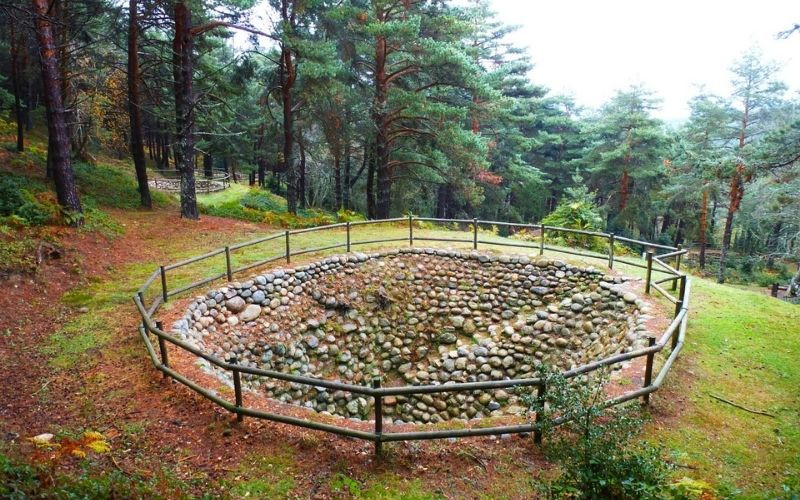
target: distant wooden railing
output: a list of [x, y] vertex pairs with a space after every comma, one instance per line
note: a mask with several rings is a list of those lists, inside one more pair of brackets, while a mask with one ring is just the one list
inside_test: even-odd
[[[140, 287], [133, 299], [142, 321], [139, 332], [153, 365], [161, 372], [236, 415], [239, 422], [246, 416], [269, 420], [374, 442], [376, 453], [380, 453], [382, 442], [469, 437], [532, 432], [537, 443], [542, 439], [542, 423], [538, 414], [530, 423], [489, 427], [457, 428], [403, 432], [384, 432], [382, 415], [383, 399], [388, 396], [424, 394], [529, 387], [536, 387], [538, 398], [544, 398], [546, 387], [542, 378], [532, 378], [393, 387], [382, 387], [380, 377], [373, 378], [367, 386], [249, 367], [226, 362], [164, 331], [162, 323], [154, 319], [155, 312], [170, 298], [220, 279], [231, 281], [235, 275], [278, 261], [290, 263], [293, 256], [344, 249], [348, 253], [357, 245], [405, 242], [410, 246], [421, 241], [464, 243], [476, 250], [482, 245], [514, 247], [536, 250], [541, 256], [545, 250], [605, 261], [610, 269], [618, 262], [645, 270], [644, 292], [648, 295], [653, 288], [675, 305], [674, 318], [659, 338], [649, 337], [647, 347], [597, 360], [561, 373], [567, 378], [583, 375], [599, 369], [641, 357], [646, 357], [644, 386], [603, 402], [604, 406], [612, 406], [641, 397], [647, 405], [651, 393], [659, 389], [684, 344], [688, 320], [690, 281], [680, 270], [681, 257], [686, 253], [685, 249], [651, 243], [601, 232], [579, 230], [535, 224], [511, 223], [473, 219], [443, 219], [409, 216], [399, 218], [341, 223], [279, 232], [246, 242], [231, 245], [175, 263], [159, 266]], [[243, 404], [241, 374], [348, 392], [374, 399], [374, 430], [368, 431], [246, 407]], [[176, 371], [169, 365], [168, 343], [207, 361], [215, 367], [231, 373], [234, 387], [234, 401], [230, 402]], [[176, 289], [169, 290], [168, 272], [179, 268], [225, 254], [225, 272], [217, 273]], [[547, 245], [547, 235], [564, 233], [604, 238], [609, 242], [607, 255]], [[539, 244], [481, 239], [479, 226], [504, 226], [539, 231]], [[283, 238], [284, 252], [234, 268], [233, 252]], [[464, 225], [471, 228], [471, 238], [451, 238], [415, 236], [413, 227], [420, 222]], [[409, 234], [403, 237], [353, 241], [352, 234], [357, 227], [378, 224], [407, 224]], [[292, 235], [344, 229], [344, 238], [340, 243], [312, 248], [292, 249]], [[637, 261], [620, 259], [614, 255], [614, 242], [636, 245], [644, 249], [644, 259]], [[666, 348], [668, 343], [670, 353], [653, 379], [654, 356]], [[148, 305], [144, 295], [156, 281], [160, 282], [160, 292]], [[154, 335], [159, 345], [158, 355], [149, 336]], [[667, 276], [654, 281], [654, 272]], [[670, 282], [674, 295], [662, 285]], [[668, 251], [659, 255], [654, 254], [656, 249]], [[674, 259], [673, 265], [666, 264], [666, 259]]]

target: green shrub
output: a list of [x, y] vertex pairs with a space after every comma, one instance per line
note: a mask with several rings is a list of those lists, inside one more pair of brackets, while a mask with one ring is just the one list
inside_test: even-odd
[[355, 222], [367, 220], [365, 216], [357, 212], [345, 209], [340, 209], [336, 214], [336, 218], [338, 222]]
[[[640, 406], [635, 403], [603, 409], [600, 405], [605, 398], [603, 386], [607, 379], [606, 373], [594, 372], [595, 378], [589, 381], [567, 380], [558, 372], [542, 369], [539, 374], [546, 382], [547, 391], [544, 403], [531, 394], [523, 394], [523, 401], [534, 411], [541, 413], [545, 438], [545, 452], [549, 459], [558, 464], [561, 470], [560, 476], [543, 486], [544, 492], [548, 497], [607, 498], [662, 498], [668, 486], [668, 467], [661, 456], [661, 450], [646, 443], [633, 443], [644, 421]], [[568, 421], [556, 428], [551, 422], [560, 416]]]
[[281, 212], [285, 212], [287, 209], [286, 201], [278, 196], [262, 189], [254, 188], [249, 191], [241, 200], [240, 202], [242, 206], [253, 209], [262, 211]]
[[16, 216], [25, 221], [26, 225], [42, 225], [57, 221], [59, 215], [59, 208], [53, 196], [39, 183], [22, 176], [10, 174], [0, 174], [0, 217]]

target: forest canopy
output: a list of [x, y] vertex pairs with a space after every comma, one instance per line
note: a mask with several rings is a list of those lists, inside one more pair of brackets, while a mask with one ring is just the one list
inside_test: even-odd
[[[731, 253], [746, 260], [754, 256], [769, 266], [800, 257], [800, 101], [776, 76], [778, 67], [753, 48], [730, 64], [731, 93], [719, 96], [701, 88], [689, 103], [691, 114], [684, 124], [672, 127], [655, 118], [660, 98], [641, 84], [620, 90], [600, 109], [583, 109], [569, 96], [555, 94], [537, 82], [531, 57], [507, 37], [517, 28], [497, 22], [487, 1], [373, 0], [207, 0], [80, 0], [0, 1], [0, 107], [15, 124], [16, 140], [7, 146], [23, 152], [35, 119], [42, 116], [48, 135], [47, 174], [54, 182], [58, 201], [73, 224], [80, 224], [82, 209], [74, 169], [76, 163], [94, 163], [97, 150], [132, 159], [143, 208], [153, 205], [148, 179], [159, 171], [174, 170], [180, 180], [180, 216], [199, 218], [196, 183], [220, 171], [284, 198], [290, 214], [310, 208], [380, 219], [407, 213], [441, 217], [533, 222], [568, 215], [570, 203], [579, 203], [596, 229], [696, 248], [702, 269], [712, 248], [720, 280], [724, 279]], [[269, 22], [257, 21], [253, 8], [267, 9]], [[791, 30], [784, 33], [785, 43], [798, 43]]]

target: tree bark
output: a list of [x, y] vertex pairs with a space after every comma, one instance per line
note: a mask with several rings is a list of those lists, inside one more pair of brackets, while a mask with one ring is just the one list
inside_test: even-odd
[[[17, 152], [24, 152], [24, 119], [20, 93], [19, 58], [20, 41], [25, 41], [21, 34], [17, 40], [16, 30], [12, 21], [9, 31], [11, 59], [11, 66], [10, 71], [12, 83], [12, 89], [14, 97], [14, 108], [17, 127], [17, 133], [16, 148]], [[22, 48], [27, 51], [27, 46]]]
[[800, 297], [800, 262], [798, 262], [798, 270], [791, 280], [789, 286], [788, 295], [791, 297]]
[[375, 194], [374, 190], [375, 180], [375, 171], [376, 159], [374, 154], [369, 154], [369, 147], [365, 144], [365, 155], [364, 160], [367, 164], [366, 195], [367, 217], [370, 219], [376, 219]]
[[725, 279], [725, 269], [727, 258], [727, 254], [730, 247], [734, 217], [739, 207], [740, 202], [744, 193], [742, 174], [743, 167], [739, 166], [736, 173], [733, 176], [731, 183], [729, 199], [729, 205], [724, 228], [719, 262], [719, 266], [717, 279], [718, 283], [724, 283]]
[[301, 140], [298, 141], [298, 145], [300, 157], [298, 187], [298, 199], [300, 208], [307, 208], [306, 183], [306, 158], [304, 142], [302, 140], [302, 134], [301, 136]]
[[183, 0], [175, 4], [175, 37], [173, 41], [173, 65], [177, 57], [178, 66], [172, 68], [177, 77], [175, 101], [176, 107], [176, 162], [180, 175], [181, 216], [190, 219], [199, 219], [196, 198], [194, 159], [195, 154], [193, 129], [194, 125], [193, 66], [193, 41], [191, 33], [191, 13], [187, 5]]
[[375, 158], [377, 183], [377, 196], [375, 208], [375, 218], [380, 219], [389, 218], [391, 204], [391, 191], [392, 177], [389, 165], [389, 150], [386, 111], [388, 84], [388, 79], [386, 69], [387, 41], [384, 36], [378, 36], [376, 40], [375, 57], [375, 71], [374, 75], [375, 99], [373, 115], [373, 120], [376, 132], [376, 154]]
[[339, 153], [338, 148], [335, 148], [333, 156], [334, 164], [334, 181], [335, 203], [335, 209], [338, 210], [342, 208], [342, 198], [343, 200], [342, 191], [343, 189], [342, 184], [341, 165], [341, 161]]
[[698, 233], [699, 247], [700, 245], [699, 256], [699, 267], [702, 271], [705, 269], [706, 259], [707, 235], [708, 202], [708, 192], [705, 188], [702, 193], [702, 200], [700, 210]]
[[[348, 210], [352, 210], [351, 201], [351, 146], [349, 133], [345, 133], [344, 156], [343, 188], [342, 198], [343, 196], [343, 207]], [[349, 115], [347, 115], [347, 119], [349, 120]]]
[[74, 216], [70, 221], [72, 225], [77, 226], [83, 223], [82, 210], [70, 158], [70, 142], [61, 90], [61, 77], [52, 27], [48, 12], [49, 6], [47, 0], [32, 0], [35, 17], [36, 34], [40, 51], [40, 60], [48, 126], [49, 144], [49, 156], [59, 204]]
[[207, 153], [203, 153], [203, 168], [204, 176], [208, 179], [213, 178], [213, 158], [210, 154], [206, 152]]
[[[293, 158], [293, 94], [292, 90], [296, 79], [296, 70], [291, 49], [287, 44], [287, 40], [283, 40], [280, 45], [281, 50], [280, 68], [283, 121], [283, 136], [284, 140], [283, 147], [284, 167], [287, 177], [287, 208], [290, 213], [297, 214], [296, 175]], [[281, 14], [285, 32], [291, 31], [294, 27], [294, 11], [289, 12], [290, 0], [281, 0]]]
[[136, 174], [141, 206], [148, 209], [152, 208], [152, 202], [148, 183], [143, 138], [143, 126], [140, 87], [139, 86], [140, 74], [138, 52], [138, 13], [137, 0], [129, 0], [128, 62], [128, 98], [129, 118], [131, 130], [130, 135], [130, 145]]
[[620, 185], [620, 193], [619, 210], [620, 212], [624, 211], [627, 205], [628, 198], [629, 192], [629, 174], [627, 169], [624, 169], [623, 172]]

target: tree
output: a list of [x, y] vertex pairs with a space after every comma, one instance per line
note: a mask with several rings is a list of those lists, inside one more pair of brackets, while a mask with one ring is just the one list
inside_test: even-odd
[[775, 64], [762, 62], [758, 53], [752, 50], [745, 54], [732, 68], [733, 77], [732, 81], [735, 112], [736, 133], [737, 139], [735, 152], [737, 161], [725, 172], [729, 182], [727, 214], [723, 231], [718, 274], [717, 279], [721, 284], [725, 279], [725, 268], [733, 230], [734, 219], [745, 193], [745, 186], [760, 174], [759, 163], [751, 161], [751, 145], [757, 142], [768, 128], [770, 115], [779, 105], [786, 86], [773, 78], [778, 68]]
[[130, 127], [130, 146], [134, 164], [140, 197], [141, 206], [145, 208], [152, 208], [152, 204], [148, 182], [145, 159], [143, 135], [142, 104], [140, 90], [140, 79], [138, 39], [139, 35], [138, 12], [137, 0], [129, 0], [128, 54], [128, 71], [127, 75], [128, 87], [128, 104]]
[[[590, 138], [582, 161], [588, 173], [590, 185], [594, 187], [604, 199], [611, 225], [630, 231], [648, 232], [651, 225], [648, 211], [642, 213], [640, 205], [647, 204], [653, 195], [652, 188], [656, 187], [656, 181], [664, 174], [662, 156], [666, 142], [661, 123], [650, 115], [657, 102], [651, 92], [639, 86], [634, 86], [627, 90], [618, 92], [601, 110], [599, 116], [592, 121], [587, 132]], [[636, 203], [632, 205], [630, 199], [635, 199]]]
[[701, 91], [698, 95], [692, 98], [689, 104], [691, 112], [689, 120], [680, 132], [676, 144], [676, 149], [669, 166], [673, 174], [667, 192], [671, 204], [682, 204], [691, 207], [691, 213], [680, 214], [685, 219], [694, 219], [694, 207], [700, 210], [696, 230], [699, 247], [699, 269], [705, 269], [709, 227], [709, 198], [718, 196], [720, 192], [720, 180], [726, 164], [730, 163], [731, 121], [733, 110], [728, 102], [717, 96]]
[[32, 0], [35, 29], [40, 52], [40, 61], [47, 117], [49, 140], [49, 158], [55, 183], [58, 202], [64, 210], [68, 212], [71, 225], [82, 225], [83, 221], [81, 206], [71, 162], [70, 151], [70, 143], [61, 89], [62, 78], [52, 27], [47, 0]]

